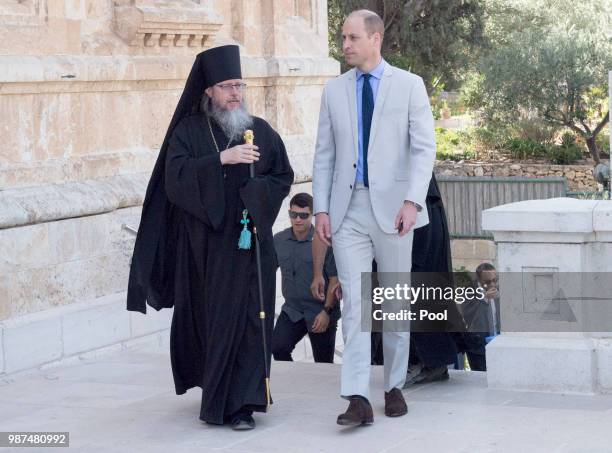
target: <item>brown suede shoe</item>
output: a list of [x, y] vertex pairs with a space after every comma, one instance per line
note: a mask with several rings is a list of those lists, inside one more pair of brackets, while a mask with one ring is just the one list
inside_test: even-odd
[[369, 425], [373, 423], [373, 413], [372, 408], [369, 402], [366, 398], [359, 396], [353, 396], [349, 397], [350, 404], [346, 412], [338, 416], [337, 421], [337, 425], [348, 426]]
[[390, 392], [385, 392], [385, 415], [389, 417], [396, 417], [405, 415], [408, 411], [407, 406], [401, 391], [397, 388], [393, 388]]

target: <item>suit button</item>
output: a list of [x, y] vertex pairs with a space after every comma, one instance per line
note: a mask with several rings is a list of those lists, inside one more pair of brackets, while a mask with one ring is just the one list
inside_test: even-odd
[[354, 162], [353, 167], [356, 168], [356, 164]]
[[352, 187], [354, 186], [350, 185], [350, 189], [354, 188]]

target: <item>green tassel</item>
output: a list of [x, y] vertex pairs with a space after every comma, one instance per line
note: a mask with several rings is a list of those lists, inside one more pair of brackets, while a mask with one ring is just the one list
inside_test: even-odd
[[242, 214], [243, 218], [240, 222], [244, 226], [241, 232], [240, 237], [238, 243], [238, 249], [249, 250], [251, 247], [252, 238], [251, 240], [252, 233], [248, 230], [247, 226], [250, 221], [247, 217], [249, 212], [245, 209]]

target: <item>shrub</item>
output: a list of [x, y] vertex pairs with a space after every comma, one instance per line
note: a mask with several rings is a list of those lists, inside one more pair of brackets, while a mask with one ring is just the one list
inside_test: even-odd
[[509, 140], [510, 136], [509, 132], [506, 128], [500, 127], [475, 127], [470, 132], [471, 138], [476, 149], [483, 150], [499, 150], [504, 148], [504, 144]]
[[567, 165], [572, 164], [581, 159], [582, 153], [580, 149], [576, 146], [568, 147], [564, 147], [561, 146], [557, 147], [552, 147], [549, 151], [549, 158], [553, 164], [560, 165]]
[[475, 157], [475, 153], [471, 148], [471, 140], [469, 134], [463, 131], [457, 131], [441, 128], [435, 128], [437, 149], [436, 156], [437, 160], [449, 160], [458, 161], [473, 158]]
[[562, 136], [560, 145], [556, 146], [552, 146], [548, 148], [548, 157], [553, 164], [562, 165], [566, 165], [574, 163], [582, 158], [582, 148], [577, 142], [576, 136], [570, 132], [564, 132]]
[[549, 150], [547, 146], [532, 139], [515, 138], [511, 138], [505, 143], [505, 147], [515, 159], [526, 159], [544, 157], [548, 155]]
[[534, 117], [530, 114], [524, 114], [509, 128], [512, 136], [525, 139], [529, 139], [544, 145], [552, 145], [559, 128], [560, 127], [549, 124]]

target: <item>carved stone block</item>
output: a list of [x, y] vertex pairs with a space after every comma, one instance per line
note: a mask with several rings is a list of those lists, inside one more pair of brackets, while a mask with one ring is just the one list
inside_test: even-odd
[[113, 24], [114, 31], [126, 42], [131, 46], [146, 47], [205, 47], [207, 42], [212, 42], [214, 36], [223, 24], [223, 18], [208, 7], [189, 0], [171, 1], [164, 1], [148, 0], [142, 1], [117, 3], [115, 7], [115, 18]]

